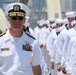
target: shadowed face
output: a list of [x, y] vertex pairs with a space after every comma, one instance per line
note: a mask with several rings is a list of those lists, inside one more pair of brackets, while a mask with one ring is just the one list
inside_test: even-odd
[[58, 23], [56, 26], [56, 28], [62, 27], [63, 24], [62, 23]]
[[10, 16], [12, 17], [8, 17], [8, 20], [10, 24], [11, 29], [18, 30], [22, 30], [23, 29], [23, 25], [25, 21], [25, 17], [19, 16]]
[[68, 21], [71, 22], [76, 19], [74, 18], [68, 18]]

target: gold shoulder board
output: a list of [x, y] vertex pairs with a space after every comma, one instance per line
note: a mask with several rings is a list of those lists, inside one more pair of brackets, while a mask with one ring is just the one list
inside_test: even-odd
[[6, 31], [5, 31], [1, 33], [0, 36], [0, 37], [4, 35], [5, 33], [6, 35]]
[[34, 37], [27, 32], [25, 32], [26, 34], [35, 40], [36, 40], [35, 37]]

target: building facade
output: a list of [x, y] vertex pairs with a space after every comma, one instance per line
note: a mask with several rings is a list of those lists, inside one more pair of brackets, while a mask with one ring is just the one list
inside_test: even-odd
[[18, 0], [0, 0], [0, 8], [2, 8], [4, 10], [6, 6], [7, 5], [14, 2], [18, 2]]
[[69, 11], [76, 11], [76, 0], [60, 0], [60, 1], [61, 10], [62, 18], [65, 18], [65, 13]]
[[38, 20], [45, 19], [45, 20], [51, 18], [61, 18], [62, 17], [61, 14], [60, 1], [58, 0], [29, 0], [28, 5], [30, 7], [31, 11], [30, 13], [32, 13], [28, 16], [30, 16], [30, 23], [31, 25], [29, 26], [33, 26], [33, 29], [36, 25], [36, 23]]
[[[30, 15], [29, 13], [30, 21], [29, 19], [30, 25], [33, 29], [36, 25], [38, 20], [45, 19], [45, 20], [51, 18], [65, 18], [65, 13], [69, 11], [76, 11], [76, 6], [75, 8], [76, 4], [76, 0], [29, 0], [27, 5], [28, 5], [31, 10]], [[15, 2], [19, 2], [19, 0], [0, 0], [0, 6], [4, 11], [4, 9], [7, 4]]]
[[48, 18], [48, 19], [51, 18], [62, 18], [61, 13], [60, 0], [46, 0], [47, 6]]
[[29, 0], [28, 4], [27, 4], [31, 10], [30, 15], [29, 13], [30, 20], [29, 21], [31, 25], [29, 25], [33, 28], [37, 25], [37, 21], [43, 19], [47, 19], [47, 13], [46, 8], [47, 10], [46, 1], [47, 0]]

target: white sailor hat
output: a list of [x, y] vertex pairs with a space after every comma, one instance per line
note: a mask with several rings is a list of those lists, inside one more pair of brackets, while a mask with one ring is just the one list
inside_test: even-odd
[[58, 24], [63, 24], [63, 20], [59, 18], [57, 19], [56, 19], [55, 23]]
[[56, 23], [53, 23], [52, 26], [52, 28], [56, 27]]
[[74, 18], [75, 16], [75, 12], [74, 11], [70, 11], [70, 12], [65, 13], [66, 17], [69, 18]]
[[64, 19], [63, 18], [63, 23], [66, 24], [68, 24], [69, 23], [67, 19], [68, 18]]
[[21, 3], [12, 3], [8, 5], [7, 5], [5, 9], [5, 12], [6, 16], [25, 16], [29, 14], [30, 10], [25, 4]]
[[37, 25], [38, 24], [42, 21], [37, 21]]
[[25, 16], [26, 20], [26, 22], [28, 22], [30, 18], [31, 17]]
[[76, 12], [74, 12], [75, 18], [76, 16]]
[[38, 26], [40, 23], [45, 21], [46, 20], [42, 19], [38, 21], [37, 22]]
[[50, 17], [49, 22], [55, 22], [55, 18], [51, 18]]
[[74, 19], [71, 23], [71, 24], [73, 27], [76, 23], [76, 21]]
[[40, 21], [39, 26], [42, 26], [46, 24], [46, 22], [44, 21], [42, 22], [41, 23]]
[[29, 21], [29, 17], [27, 16], [25, 16], [26, 20], [24, 24], [25, 27], [29, 26], [31, 24], [27, 21]]
[[39, 26], [43, 26], [43, 23], [39, 23]]
[[49, 23], [49, 20], [45, 20], [45, 23], [48, 27]]

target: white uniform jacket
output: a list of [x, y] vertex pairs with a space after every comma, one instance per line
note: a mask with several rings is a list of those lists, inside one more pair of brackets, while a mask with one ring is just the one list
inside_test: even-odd
[[60, 54], [59, 57], [61, 57], [59, 64], [60, 62], [61, 64], [62, 54], [62, 50], [64, 46], [65, 42], [65, 37], [67, 33], [67, 29], [65, 29], [67, 28], [63, 29], [60, 33], [57, 38], [57, 45], [58, 51], [56, 51]]
[[0, 75], [33, 75], [32, 66], [35, 66], [40, 64], [40, 54], [39, 56], [40, 52], [39, 54], [39, 48], [36, 41], [34, 41], [34, 39], [29, 36], [24, 32], [23, 31], [23, 35], [19, 38], [18, 42], [16, 42], [14, 41], [14, 37], [11, 36], [9, 32], [9, 29], [6, 33], [6, 34], [1, 37], [0, 38]]
[[75, 36], [76, 36], [76, 32], [72, 27], [71, 29], [67, 31], [67, 33], [65, 37], [65, 41], [62, 51], [62, 63], [65, 67], [66, 58], [68, 58], [67, 54], [68, 54], [69, 49], [67, 48], [69, 48], [68, 45], [70, 41], [71, 38]]
[[57, 37], [55, 29], [53, 30], [52, 31], [47, 38], [46, 42], [47, 50], [48, 50], [50, 54], [50, 58], [51, 57], [53, 50], [54, 41], [55, 41]]
[[76, 51], [76, 36], [75, 36], [73, 37], [72, 37], [69, 43], [68, 48], [67, 56], [65, 64], [66, 70], [67, 72], [71, 74], [74, 73], [75, 73], [74, 75], [76, 74], [76, 54], [75, 55]]

